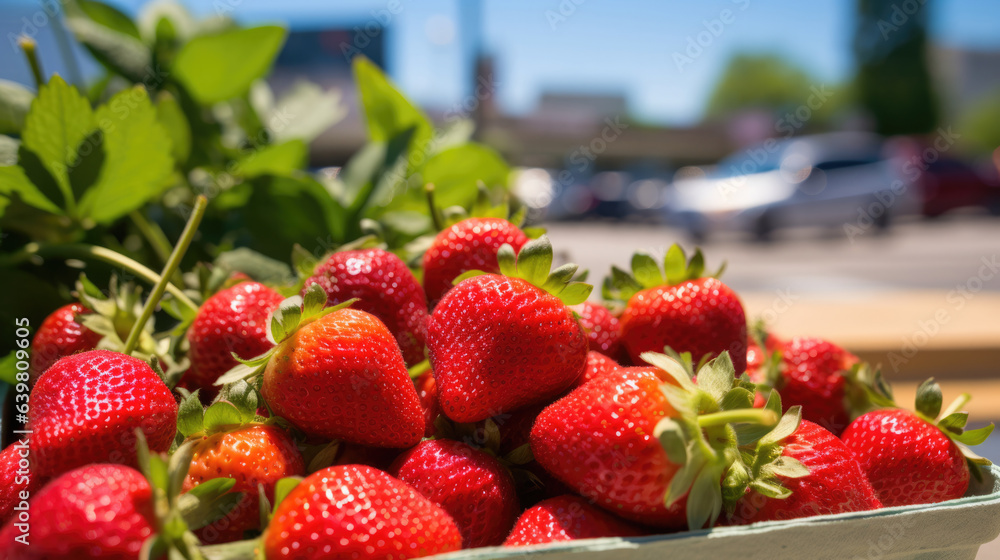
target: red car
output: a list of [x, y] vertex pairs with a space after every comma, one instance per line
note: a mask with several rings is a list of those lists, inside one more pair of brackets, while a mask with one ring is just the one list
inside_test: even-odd
[[921, 173], [920, 180], [922, 195], [922, 213], [928, 217], [935, 217], [954, 209], [964, 207], [986, 207], [992, 215], [1000, 215], [1000, 184], [996, 169], [988, 164], [981, 169], [956, 159], [943, 157], [932, 163], [928, 163], [926, 169]]

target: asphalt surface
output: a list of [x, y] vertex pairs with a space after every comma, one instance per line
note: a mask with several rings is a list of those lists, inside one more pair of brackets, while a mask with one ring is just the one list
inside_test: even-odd
[[[723, 279], [738, 292], [773, 292], [780, 289], [790, 289], [801, 294], [819, 293], [823, 294], [909, 290], [953, 290], [958, 289], [1000, 291], [1000, 219], [977, 215], [952, 215], [935, 221], [917, 220], [897, 224], [884, 235], [870, 230], [849, 239], [844, 231], [809, 229], [785, 230], [768, 243], [750, 241], [744, 236], [732, 235], [709, 239], [701, 244], [709, 270], [715, 268], [725, 259], [728, 263]], [[558, 256], [591, 270], [591, 281], [598, 281], [607, 274], [612, 264], [627, 268], [632, 253], [639, 248], [661, 256], [672, 243], [679, 242], [688, 250], [696, 246], [682, 231], [662, 225], [641, 223], [586, 221], [545, 223]]]

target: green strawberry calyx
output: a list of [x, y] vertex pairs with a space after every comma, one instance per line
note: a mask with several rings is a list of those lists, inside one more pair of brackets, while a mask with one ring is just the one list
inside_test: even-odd
[[136, 429], [139, 471], [147, 478], [152, 490], [156, 532], [144, 542], [140, 555], [142, 559], [166, 557], [193, 560], [205, 560], [199, 548], [199, 541], [192, 531], [208, 525], [228, 514], [243, 499], [243, 492], [231, 492], [236, 480], [231, 478], [217, 478], [209, 480], [182, 494], [183, 485], [193, 458], [194, 442], [184, 443], [168, 456], [150, 452], [142, 429]]
[[241, 379], [224, 386], [208, 408], [202, 406], [199, 396], [200, 389], [190, 393], [180, 389], [183, 396], [179, 405], [177, 431], [186, 439], [190, 440], [217, 433], [230, 431], [254, 424], [279, 425], [283, 428], [287, 428], [286, 421], [273, 415], [266, 417], [256, 414], [260, 405], [266, 405], [265, 401], [259, 397], [257, 389]]
[[653, 256], [644, 252], [638, 252], [633, 255], [631, 262], [632, 273], [612, 265], [611, 275], [605, 278], [602, 287], [602, 295], [605, 300], [627, 301], [641, 290], [663, 286], [673, 286], [687, 281], [705, 277], [718, 278], [724, 272], [726, 265], [725, 261], [714, 273], [705, 274], [704, 257], [700, 248], [696, 248], [692, 258], [688, 259], [683, 248], [678, 244], [674, 244], [667, 251], [662, 262], [662, 269]]
[[267, 364], [282, 343], [290, 339], [299, 329], [324, 316], [352, 305], [357, 299], [351, 299], [336, 305], [326, 307], [327, 295], [323, 287], [318, 284], [314, 284], [308, 287], [304, 296], [295, 295], [285, 299], [271, 315], [267, 328], [267, 339], [275, 345], [268, 351], [254, 358], [246, 359], [232, 352], [232, 357], [240, 363], [218, 378], [214, 384], [220, 386], [235, 382], [259, 377], [263, 372]]
[[[519, 278], [557, 297], [566, 305], [575, 305], [584, 302], [593, 290], [593, 286], [573, 280], [579, 267], [575, 264], [565, 264], [552, 271], [553, 251], [551, 243], [546, 234], [526, 243], [517, 254], [510, 244], [505, 244], [498, 250], [498, 262], [501, 274], [508, 277]], [[479, 270], [474, 270], [463, 273], [452, 282], [457, 285], [466, 279], [490, 273]]]
[[745, 375], [738, 379], [728, 352], [723, 352], [717, 357], [701, 366], [694, 381], [690, 374], [690, 361], [686, 364], [665, 354], [646, 352], [640, 358], [663, 371], [675, 382], [660, 385], [664, 395], [678, 415], [659, 420], [654, 432], [670, 461], [682, 466], [675, 474], [664, 497], [664, 503], [668, 508], [687, 495], [686, 513], [689, 529], [695, 530], [715, 523], [729, 497], [737, 491], [729, 485], [741, 483], [727, 475], [741, 460], [740, 444], [749, 445], [767, 433], [779, 418], [772, 409], [753, 409], [754, 386]]
[[[731, 491], [726, 497], [726, 510], [730, 515], [734, 512], [737, 503], [750, 489], [772, 499], [786, 499], [793, 493], [782, 484], [782, 479], [799, 478], [809, 475], [809, 469], [795, 458], [783, 455], [785, 440], [799, 429], [802, 419], [802, 406], [794, 406], [789, 408], [772, 429], [752, 442], [744, 440], [740, 442], [741, 460], [733, 464], [727, 475], [726, 488]], [[780, 415], [781, 401], [778, 392], [772, 391], [764, 408]]]
[[970, 471], [979, 481], [982, 476], [980, 467], [992, 465], [991, 461], [978, 455], [968, 447], [983, 444], [995, 429], [993, 423], [977, 429], [967, 430], [968, 413], [960, 410], [971, 400], [971, 395], [963, 393], [942, 411], [943, 397], [940, 385], [930, 378], [918, 387], [915, 402], [916, 414], [923, 420], [935, 426], [958, 446], [969, 465]]

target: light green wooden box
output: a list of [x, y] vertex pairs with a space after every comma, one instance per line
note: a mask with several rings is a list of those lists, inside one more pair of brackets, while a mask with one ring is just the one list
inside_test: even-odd
[[626, 560], [707, 559], [798, 560], [844, 559], [853, 560], [974, 560], [981, 545], [994, 540], [1000, 533], [1000, 467], [995, 465], [984, 470], [984, 482], [972, 484], [965, 498], [928, 506], [905, 506], [870, 512], [822, 516], [783, 522], [765, 522], [743, 527], [727, 527], [686, 533], [635, 538], [607, 538], [513, 548], [492, 547], [439, 555], [434, 560], [484, 560], [494, 558], [528, 557], [540, 560]]

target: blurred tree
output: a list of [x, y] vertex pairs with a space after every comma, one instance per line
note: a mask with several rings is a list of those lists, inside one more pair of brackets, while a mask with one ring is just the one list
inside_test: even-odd
[[965, 145], [978, 152], [991, 152], [1000, 146], [1000, 89], [981, 98], [964, 111], [960, 120], [959, 131], [963, 138]]
[[929, 8], [927, 0], [901, 2], [897, 0], [857, 0], [858, 16], [853, 45], [858, 68], [856, 82], [859, 101], [874, 119], [877, 132], [888, 135], [897, 134], [918, 134], [932, 131], [937, 124], [939, 114], [928, 68], [926, 48], [928, 12]]

